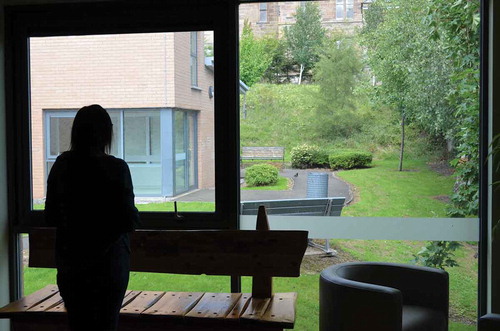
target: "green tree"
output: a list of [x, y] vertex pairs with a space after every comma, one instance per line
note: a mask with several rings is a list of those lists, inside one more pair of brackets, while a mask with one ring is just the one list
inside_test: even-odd
[[325, 36], [325, 29], [322, 27], [320, 10], [318, 5], [308, 1], [304, 6], [298, 6], [295, 16], [296, 20], [295, 24], [289, 27], [285, 28], [284, 32], [288, 45], [290, 54], [293, 59], [300, 67], [299, 80], [300, 85], [304, 73], [311, 69], [319, 59], [319, 50], [323, 43]]
[[479, 69], [479, 55], [480, 1], [456, 0], [452, 6], [445, 0], [430, 0], [426, 21], [432, 30], [430, 35], [434, 40], [438, 40], [446, 44], [445, 53], [452, 63], [452, 69], [449, 74], [453, 87], [447, 98], [452, 106], [457, 128], [459, 128], [455, 133], [456, 158], [451, 162], [456, 170], [457, 180], [452, 198], [452, 205], [448, 212], [452, 216], [464, 216], [477, 215], [479, 206]]
[[314, 80], [319, 86], [319, 90], [316, 97], [317, 103], [316, 111], [317, 113], [317, 120], [316, 124], [321, 135], [326, 138], [337, 136], [348, 136], [360, 128], [361, 122], [355, 112], [355, 101], [354, 90], [362, 71], [362, 64], [358, 50], [355, 45], [353, 39], [342, 35], [335, 35], [328, 41], [320, 54], [319, 59], [314, 69]]
[[270, 65], [274, 56], [268, 51], [266, 41], [264, 40], [255, 38], [254, 34], [248, 21], [245, 21], [240, 42], [240, 78], [246, 85], [251, 86], [257, 82], [260, 81], [263, 75]]
[[[452, 64], [445, 51], [447, 46], [440, 40], [429, 38], [431, 29], [425, 21], [428, 10], [428, 1], [421, 0], [409, 1], [394, 0], [390, 2], [379, 0], [371, 4], [370, 8], [366, 13], [366, 24], [362, 30], [362, 43], [367, 49], [367, 63], [381, 84], [376, 86], [379, 101], [392, 106], [400, 113], [403, 132], [405, 123], [415, 123], [425, 132], [435, 138], [450, 140], [454, 135], [454, 119], [452, 106], [447, 98], [452, 88], [450, 74]], [[402, 135], [401, 146], [400, 171], [402, 168], [404, 135]]]

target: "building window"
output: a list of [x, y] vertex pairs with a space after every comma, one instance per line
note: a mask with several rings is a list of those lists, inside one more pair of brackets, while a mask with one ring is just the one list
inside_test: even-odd
[[198, 47], [197, 32], [191, 32], [190, 39], [190, 62], [191, 82], [191, 86], [196, 87], [198, 87]]
[[336, 18], [338, 19], [342, 19], [346, 18], [347, 19], [352, 19], [354, 16], [354, 0], [336, 0]]
[[[173, 196], [197, 188], [197, 123], [196, 112], [170, 109], [109, 109], [109, 113], [113, 123], [113, 141], [110, 153], [117, 157], [122, 158], [128, 163], [133, 180], [135, 194], [140, 197], [153, 196]], [[58, 110], [45, 111], [45, 134], [46, 150], [45, 157], [46, 175], [48, 174], [58, 155], [69, 149], [72, 124], [77, 110], [68, 111]], [[175, 166], [170, 163], [163, 160], [175, 160]]]
[[267, 3], [260, 3], [259, 6], [259, 22], [267, 22], [268, 20], [267, 14], [268, 6], [267, 8]]

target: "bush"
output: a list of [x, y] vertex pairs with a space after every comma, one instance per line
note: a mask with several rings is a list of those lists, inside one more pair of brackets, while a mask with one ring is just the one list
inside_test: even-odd
[[339, 152], [341, 153], [336, 153], [329, 156], [329, 162], [330, 168], [334, 170], [339, 169], [350, 169], [355, 168], [366, 167], [370, 165], [372, 161], [372, 155], [367, 152]]
[[246, 169], [245, 178], [246, 183], [250, 186], [264, 186], [269, 185], [276, 184], [278, 180], [278, 169], [272, 165], [266, 164], [258, 164], [250, 167]]
[[291, 156], [292, 168], [297, 168], [302, 169], [320, 167], [327, 167], [329, 163], [329, 158], [327, 153], [321, 150], [317, 146], [313, 145], [304, 144], [299, 146], [292, 148], [291, 152]]

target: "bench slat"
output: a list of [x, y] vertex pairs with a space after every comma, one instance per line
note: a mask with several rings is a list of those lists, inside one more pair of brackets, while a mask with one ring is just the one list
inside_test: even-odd
[[55, 295], [58, 291], [57, 285], [48, 285], [42, 289], [7, 305], [1, 308], [0, 309], [0, 318], [8, 317], [14, 313], [23, 313], [32, 307], [40, 303]]
[[251, 298], [245, 310], [241, 316], [240, 315], [240, 319], [256, 320], [260, 320], [261, 318], [264, 314], [270, 303], [271, 299], [272, 298]]
[[295, 321], [296, 302], [297, 298], [297, 293], [276, 293], [273, 297], [268, 308], [260, 320], [272, 323], [278, 323], [281, 325], [284, 323], [289, 323], [292, 328]]
[[195, 306], [185, 315], [186, 317], [195, 318], [223, 319], [231, 312], [233, 308], [239, 300], [242, 295], [241, 293], [205, 293]]
[[123, 314], [140, 314], [155, 304], [165, 293], [157, 291], [143, 291], [138, 295], [125, 306], [121, 308], [120, 313]]
[[175, 316], [180, 317], [184, 316], [186, 314], [194, 307], [204, 294], [205, 293], [199, 292], [166, 292], [164, 296], [153, 305], [143, 312], [143, 314], [148, 315], [164, 316], [175, 317]]
[[128, 304], [138, 296], [141, 292], [142, 291], [135, 291], [127, 290], [125, 294], [124, 298], [122, 302], [122, 308]]
[[251, 298], [251, 294], [249, 293], [242, 293], [242, 294], [237, 302], [233, 308], [228, 314], [225, 319], [239, 319], [241, 315], [245, 310]]
[[42, 312], [47, 311], [57, 306], [60, 306], [63, 302], [63, 300], [58, 291], [57, 293], [43, 301], [35, 305], [28, 309], [28, 312]]

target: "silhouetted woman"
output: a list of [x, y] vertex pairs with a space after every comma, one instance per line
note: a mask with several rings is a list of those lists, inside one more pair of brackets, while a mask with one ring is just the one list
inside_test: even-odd
[[125, 162], [108, 154], [112, 140], [112, 122], [106, 110], [97, 104], [80, 108], [74, 120], [71, 135], [71, 149], [58, 157], [51, 170], [48, 181], [45, 212], [48, 225], [57, 227], [56, 251], [57, 275], [57, 282], [67, 310], [71, 330], [116, 330], [119, 311], [129, 281], [129, 262], [130, 246], [128, 234], [139, 223], [138, 212], [134, 204], [133, 188], [129, 168]]

